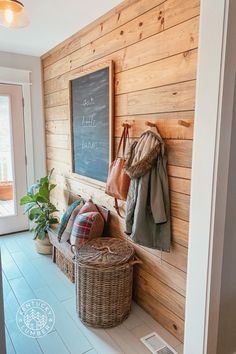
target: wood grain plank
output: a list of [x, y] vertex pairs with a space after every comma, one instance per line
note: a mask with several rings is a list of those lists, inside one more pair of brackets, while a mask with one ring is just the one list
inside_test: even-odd
[[58, 89], [66, 88], [68, 84], [67, 80], [69, 77], [68, 72], [72, 69], [71, 73], [75, 75], [83, 70], [85, 70], [109, 60], [113, 60], [115, 63], [115, 71], [116, 73], [159, 60], [179, 53], [183, 53], [196, 48], [198, 43], [198, 32], [199, 18], [194, 18], [186, 22], [179, 24], [176, 28], [172, 28], [136, 43], [123, 49], [118, 50], [108, 55], [93, 60], [88, 62], [81, 59], [75, 60], [70, 57], [71, 65], [70, 69], [62, 63], [57, 67], [57, 71], [50, 72], [51, 66], [47, 67], [44, 71], [44, 81], [55, 78], [56, 83], [51, 84], [53, 85], [55, 91], [55, 85], [58, 85]]
[[191, 168], [192, 166], [192, 141], [188, 140], [170, 140], [166, 139], [165, 141], [166, 151], [167, 149], [168, 162], [170, 165], [174, 165], [180, 167]]
[[[144, 122], [148, 121], [156, 124], [159, 131], [163, 138], [168, 139], [173, 139], [188, 140], [193, 138], [193, 131], [194, 111], [184, 111], [182, 112], [177, 112], [149, 114], [128, 116], [115, 117], [115, 137], [121, 137], [122, 131], [122, 124], [127, 123], [131, 125], [129, 132], [131, 137], [139, 137], [147, 127]], [[64, 126], [69, 125], [69, 117], [68, 106], [57, 106], [55, 107], [51, 107], [46, 109], [46, 121], [53, 121], [53, 123], [46, 123], [46, 125], [52, 124], [58, 124], [54, 122], [59, 120], [64, 121]], [[179, 124], [179, 120], [182, 120], [190, 124], [189, 128]], [[66, 131], [68, 131], [68, 127], [66, 127]]]
[[[173, 139], [188, 140], [193, 138], [193, 123], [194, 125], [193, 116], [193, 112], [173, 112], [175, 113], [161, 114], [140, 115], [132, 116], [124, 116], [115, 118], [115, 137], [121, 137], [123, 126], [122, 128], [123, 123], [127, 123], [131, 126], [129, 130], [129, 134], [131, 138], [136, 138], [140, 137], [143, 132], [147, 129], [145, 122], [147, 121], [156, 124], [158, 130], [161, 135], [164, 139]], [[179, 124], [179, 120], [182, 120], [191, 125], [188, 127]]]
[[[183, 140], [165, 139], [165, 146], [168, 159], [168, 163], [173, 166], [188, 168], [191, 168], [192, 164], [192, 140]], [[116, 137], [115, 142], [115, 151], [117, 151], [117, 148], [119, 141]], [[130, 143], [132, 143], [133, 139], [130, 139]]]
[[168, 165], [168, 175], [172, 177], [175, 177], [187, 179], [191, 179], [191, 172], [192, 172], [191, 168], [180, 167], [171, 165]]
[[154, 274], [151, 274], [143, 270], [141, 266], [135, 267], [134, 278], [134, 286], [135, 288], [140, 286], [143, 290], [169, 309], [171, 311], [184, 320], [185, 312], [185, 298], [169, 287], [157, 279]]
[[179, 54], [154, 62], [128, 70], [121, 72], [116, 75], [115, 82], [115, 86], [116, 94], [121, 94], [131, 92], [167, 85], [196, 79], [197, 51], [196, 49], [189, 51]]
[[189, 221], [189, 216], [190, 200], [190, 196], [183, 194], [171, 191], [170, 193], [171, 203], [171, 215], [182, 220]]
[[61, 90], [44, 96], [44, 103], [46, 108], [63, 105], [68, 105], [69, 101], [69, 91], [67, 90]]
[[68, 150], [70, 147], [70, 142], [69, 135], [65, 135], [59, 134], [60, 135], [50, 134], [46, 134], [46, 145], [47, 147], [60, 148]]
[[64, 73], [69, 70], [83, 65], [110, 54], [118, 50], [128, 46], [163, 30], [164, 16], [164, 5], [161, 4], [156, 7], [134, 19], [97, 39], [80, 48], [64, 58], [60, 59], [55, 63], [58, 65], [50, 65], [45, 68], [44, 73], [44, 79], [48, 80], [59, 75], [63, 66], [65, 69]]
[[[51, 93], [59, 90], [68, 88], [68, 80], [74, 78], [83, 71], [88, 70], [92, 67], [98, 66], [106, 61], [113, 60], [115, 64], [114, 71], [117, 73], [156, 61], [180, 53], [187, 55], [187, 52], [197, 47], [195, 39], [198, 35], [198, 17], [179, 25], [174, 29], [170, 29], [159, 34], [132, 45], [132, 46], [119, 50], [104, 57], [97, 59], [90, 63], [85, 63], [82, 65], [72, 60], [71, 70], [67, 72], [61, 64], [61, 69], [57, 73], [58, 76], [54, 78], [54, 73], [52, 79], [48, 79], [44, 74], [45, 86], [45, 93]], [[156, 46], [152, 46], [154, 42]], [[146, 57], [145, 53], [149, 54]]]
[[176, 25], [176, 18], [177, 20], [177, 17], [179, 22], [183, 22], [200, 14], [200, 0], [184, 0], [186, 1], [178, 0], [168, 0], [165, 4], [165, 28], [168, 28]]
[[71, 68], [71, 60], [70, 56], [63, 57], [65, 58], [60, 59], [51, 65], [45, 68], [44, 71], [44, 80], [48, 80], [57, 76], [61, 74], [61, 73], [68, 72]]
[[[126, 48], [125, 54], [122, 63], [122, 70], [119, 68], [117, 68], [118, 71], [127, 70], [134, 67], [142, 65], [168, 57], [176, 54], [185, 52], [198, 47], [198, 34], [199, 18], [197, 17], [192, 19], [160, 33], [154, 36], [137, 43]], [[74, 69], [74, 65], [72, 62], [72, 66]], [[117, 64], [119, 66], [119, 60]]]
[[45, 128], [46, 132], [51, 134], [52, 135], [69, 135], [70, 131], [69, 126], [69, 121], [67, 120], [59, 120], [54, 121], [50, 120], [45, 122]]
[[69, 162], [60, 162], [53, 160], [47, 159], [47, 169], [48, 171], [54, 168], [54, 175], [56, 174], [58, 175], [67, 176], [71, 175], [72, 171], [71, 172], [71, 167]]
[[60, 106], [45, 108], [45, 120], [62, 120], [69, 119], [69, 109], [68, 105], [60, 105]]
[[178, 243], [185, 247], [188, 247], [188, 239], [189, 227], [189, 223], [187, 222], [174, 217], [172, 217], [172, 223], [171, 221], [172, 229], [172, 238], [175, 243]]
[[72, 69], [83, 65], [110, 54], [116, 51], [129, 46], [144, 39], [160, 32], [163, 30], [164, 16], [164, 5], [162, 4], [147, 12], [124, 25], [107, 34], [102, 37], [71, 54]]
[[71, 157], [70, 150], [60, 149], [52, 147], [48, 147], [47, 150], [47, 159], [53, 160], [64, 163], [70, 163], [71, 159]]
[[63, 57], [75, 51], [108, 33], [111, 32], [118, 27], [125, 24], [156, 6], [164, 2], [163, 0], [152, 0], [152, 2], [149, 0], [130, 0], [123, 2], [116, 7], [75, 34], [47, 53], [42, 56], [42, 59], [44, 67], [48, 66], [56, 62]]
[[170, 190], [181, 193], [185, 194], [190, 195], [191, 181], [186, 179], [177, 178], [173, 177], [169, 177], [169, 182]]
[[168, 263], [185, 272], [187, 272], [187, 265], [188, 251], [186, 247], [184, 247], [181, 245], [174, 242], [173, 241], [171, 245], [171, 249], [170, 253], [166, 252], [162, 252], [161, 259]]
[[181, 245], [174, 242], [172, 242], [170, 252], [161, 252], [158, 250], [152, 249], [142, 246], [146, 251], [156, 256], [161, 258], [161, 260], [164, 260], [172, 266], [176, 268], [181, 270], [186, 273], [187, 269], [187, 248]]
[[195, 80], [192, 81], [176, 84], [155, 88], [149, 89], [142, 91], [134, 92], [116, 96], [115, 103], [115, 112], [116, 116], [126, 116], [138, 114], [145, 114], [165, 112], [171, 112], [188, 110], [193, 110], [195, 106], [195, 88], [196, 84]]
[[186, 288], [186, 273], [164, 261], [159, 259], [159, 258], [147, 251], [143, 248], [133, 243], [138, 258], [142, 260], [142, 268], [148, 272], [152, 271], [152, 274], [158, 279], [168, 286], [176, 291], [181, 295], [186, 296], [185, 292]]
[[171, 333], [181, 341], [183, 342], [184, 332], [184, 321], [177, 316], [169, 310], [159, 302], [152, 296], [147, 293], [140, 287], [135, 289], [134, 296], [137, 302], [143, 309], [152, 314], [152, 317], [158, 321], [162, 326], [169, 330], [170, 334]]

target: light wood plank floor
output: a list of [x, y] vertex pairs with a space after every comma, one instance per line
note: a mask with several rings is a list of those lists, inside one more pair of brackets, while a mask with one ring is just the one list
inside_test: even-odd
[[[118, 327], [110, 329], [94, 329], [84, 326], [78, 318], [75, 309], [75, 289], [73, 284], [65, 277], [51, 260], [50, 256], [43, 256], [36, 253], [34, 249], [34, 245], [31, 234], [28, 232], [0, 237], [0, 243], [2, 256], [3, 276], [5, 321], [7, 354], [69, 354], [80, 354], [84, 353], [91, 354], [151, 354], [140, 341], [140, 337], [144, 336], [151, 332], [155, 331], [179, 353], [183, 352], [182, 344], [155, 321], [134, 302], [130, 317]], [[17, 310], [22, 303], [33, 298], [39, 298], [49, 303], [55, 312], [56, 320], [54, 328], [51, 333], [40, 339], [33, 339], [25, 336], [17, 329], [15, 318]]]
[[13, 200], [5, 201], [0, 200], [0, 217], [4, 217], [6, 216], [13, 215], [14, 213], [14, 204]]

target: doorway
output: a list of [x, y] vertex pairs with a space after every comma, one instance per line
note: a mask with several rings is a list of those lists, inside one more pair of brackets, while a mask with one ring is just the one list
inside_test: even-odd
[[28, 229], [28, 222], [27, 217], [24, 213], [24, 209], [19, 204], [20, 198], [27, 192], [26, 165], [25, 140], [24, 133], [23, 99], [22, 88], [20, 85], [16, 85], [0, 84], [0, 235], [24, 230]]

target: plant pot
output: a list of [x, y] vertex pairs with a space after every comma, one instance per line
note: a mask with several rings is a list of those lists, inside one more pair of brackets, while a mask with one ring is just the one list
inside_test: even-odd
[[35, 245], [37, 253], [47, 255], [51, 255], [52, 253], [52, 246], [49, 240], [48, 235], [46, 235], [46, 237], [42, 240], [36, 239], [35, 241]]
[[0, 182], [0, 200], [6, 201], [8, 200], [12, 200], [13, 198], [13, 183], [9, 181], [7, 182]]

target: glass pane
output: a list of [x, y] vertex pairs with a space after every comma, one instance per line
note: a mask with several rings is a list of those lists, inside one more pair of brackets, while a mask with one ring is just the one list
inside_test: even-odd
[[12, 153], [12, 140], [10, 108], [10, 98], [7, 96], [0, 96], [0, 217], [10, 216], [15, 214], [14, 200], [13, 193], [13, 181], [12, 160], [13, 162]]

